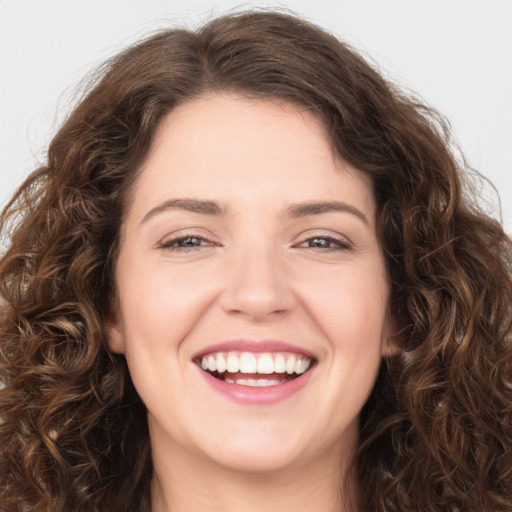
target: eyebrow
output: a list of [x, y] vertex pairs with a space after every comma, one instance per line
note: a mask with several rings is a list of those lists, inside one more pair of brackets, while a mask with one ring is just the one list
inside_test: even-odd
[[320, 202], [310, 202], [300, 203], [292, 205], [285, 210], [285, 215], [292, 218], [298, 218], [330, 212], [342, 212], [351, 214], [362, 220], [364, 224], [368, 226], [369, 224], [368, 218], [357, 208], [344, 202], [336, 201], [322, 201]]
[[[226, 216], [229, 210], [228, 206], [211, 200], [201, 200], [189, 198], [178, 198], [165, 201], [149, 211], [142, 220], [141, 224], [146, 222], [159, 213], [174, 208], [181, 209], [195, 213], [212, 216]], [[352, 214], [361, 220], [364, 224], [368, 226], [369, 222], [366, 216], [357, 208], [344, 202], [338, 201], [316, 201], [312, 202], [306, 202], [290, 205], [284, 212], [284, 217], [295, 218], [299, 218], [331, 212], [342, 212]]]
[[169, 209], [175, 208], [205, 215], [218, 216], [227, 215], [227, 207], [223, 206], [216, 202], [207, 200], [201, 200], [185, 198], [178, 198], [165, 201], [154, 208], [147, 213], [142, 220], [140, 224], [144, 223], [159, 213]]

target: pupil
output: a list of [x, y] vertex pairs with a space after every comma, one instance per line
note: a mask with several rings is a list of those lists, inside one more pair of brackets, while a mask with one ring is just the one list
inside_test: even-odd
[[323, 248], [327, 246], [328, 246], [328, 241], [323, 238], [316, 238], [314, 239], [313, 240], [313, 246], [319, 248]]
[[197, 241], [198, 242], [197, 238], [192, 237], [188, 237], [188, 238], [182, 240], [180, 243], [181, 246], [191, 247], [192, 246], [196, 246], [198, 245]]

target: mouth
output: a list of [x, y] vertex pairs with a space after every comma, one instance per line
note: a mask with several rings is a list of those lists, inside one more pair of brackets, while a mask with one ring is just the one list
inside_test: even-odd
[[284, 384], [296, 379], [310, 370], [317, 363], [314, 358], [302, 354], [287, 352], [266, 352], [260, 353], [233, 351], [223, 352], [205, 354], [193, 360], [199, 368], [216, 379], [229, 384], [251, 387], [269, 387]]

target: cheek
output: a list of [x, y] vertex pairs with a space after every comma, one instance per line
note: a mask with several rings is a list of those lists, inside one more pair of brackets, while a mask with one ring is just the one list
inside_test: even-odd
[[325, 438], [334, 439], [350, 424], [355, 424], [361, 410], [368, 398], [374, 385], [382, 358], [382, 347], [387, 335], [387, 309], [388, 287], [380, 266], [359, 269], [354, 266], [331, 273], [329, 279], [324, 279], [318, 274], [306, 284], [309, 290], [307, 306], [317, 328], [321, 329], [321, 334], [329, 345], [328, 354], [320, 377], [325, 376], [322, 393], [316, 398], [318, 409], [327, 411], [329, 427], [324, 432]]
[[[329, 344], [332, 357], [328, 361], [329, 385], [323, 399], [328, 407], [332, 407], [333, 420], [341, 415], [343, 420], [348, 411], [357, 414], [367, 399], [373, 387], [381, 361], [388, 331], [387, 305], [389, 292], [383, 266], [375, 265], [371, 267], [354, 267], [341, 269], [337, 272], [332, 272], [329, 279], [322, 279], [317, 275], [315, 280], [316, 286], [311, 289], [312, 282], [309, 283], [309, 311], [316, 325], [322, 330], [322, 334]], [[336, 404], [344, 403], [345, 410], [340, 412]]]
[[183, 341], [199, 322], [203, 311], [208, 307], [210, 294], [204, 288], [200, 289], [200, 282], [191, 282], [184, 273], [170, 273], [168, 267], [156, 270], [147, 268], [135, 274], [126, 269], [125, 278], [119, 291], [121, 324], [125, 348], [124, 352], [133, 382], [139, 394], [150, 410], [158, 410], [160, 397], [168, 391], [168, 387], [178, 388], [184, 383], [177, 380], [182, 373], [182, 367], [186, 362], [186, 351], [181, 350]]
[[348, 352], [358, 352], [364, 347], [380, 347], [381, 343], [387, 334], [387, 305], [389, 292], [383, 265], [376, 264], [371, 266], [364, 266], [360, 268], [353, 266], [338, 269], [324, 275], [316, 275], [303, 283], [303, 296], [316, 322], [324, 331], [333, 344], [339, 344], [339, 348]]
[[144, 340], [144, 345], [148, 348], [152, 345], [178, 344], [194, 326], [214, 299], [215, 293], [211, 278], [207, 279], [203, 272], [187, 272], [187, 269], [174, 269], [164, 262], [157, 265], [142, 267], [138, 267], [138, 273], [132, 272], [127, 267], [123, 275], [128, 277], [121, 281], [122, 286], [118, 293], [121, 298], [120, 309], [124, 326], [124, 330], [135, 343], [139, 340]]

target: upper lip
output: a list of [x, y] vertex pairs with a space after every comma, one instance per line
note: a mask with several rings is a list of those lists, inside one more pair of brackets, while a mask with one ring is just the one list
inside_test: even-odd
[[301, 347], [285, 342], [277, 340], [249, 340], [239, 339], [237, 340], [230, 340], [205, 347], [205, 348], [193, 355], [192, 359], [194, 360], [213, 353], [220, 352], [233, 352], [237, 351], [242, 352], [263, 353], [284, 352], [289, 352], [307, 357], [316, 360], [316, 356], [310, 351]]

